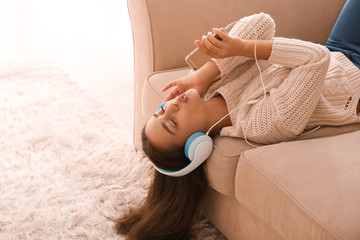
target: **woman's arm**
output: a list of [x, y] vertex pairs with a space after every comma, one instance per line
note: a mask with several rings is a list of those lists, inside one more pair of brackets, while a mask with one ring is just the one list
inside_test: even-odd
[[[215, 40], [219, 42], [218, 44], [214, 39], [212, 46], [206, 47], [202, 43], [198, 43], [199, 48], [212, 57], [228, 57], [233, 55], [254, 58], [255, 54], [254, 50], [256, 45], [256, 58], [267, 60], [271, 55], [273, 40], [245, 40], [238, 38], [230, 37], [224, 33], [219, 33], [223, 40], [224, 41]], [[220, 72], [218, 65], [214, 62], [210, 60], [197, 71], [193, 72], [191, 75], [172, 81], [164, 87], [161, 91], [165, 91], [172, 87], [174, 87], [168, 94], [164, 101], [170, 100], [189, 89], [193, 88], [197, 90], [201, 96], [203, 96], [212, 82]], [[210, 39], [215, 37], [211, 35]]]
[[164, 100], [165, 101], [170, 100], [189, 89], [193, 88], [197, 90], [201, 96], [206, 92], [209, 86], [220, 73], [223, 77], [226, 74], [238, 65], [252, 57], [254, 57], [253, 51], [255, 42], [249, 40], [257, 38], [257, 47], [261, 51], [257, 51], [257, 58], [268, 58], [269, 52], [271, 52], [270, 42], [260, 40], [270, 40], [273, 38], [275, 30], [275, 25], [273, 20], [269, 15], [262, 13], [243, 18], [232, 28], [227, 36], [232, 39], [241, 40], [241, 44], [236, 41], [236, 45], [244, 48], [240, 54], [236, 53], [231, 47], [227, 45], [235, 56], [221, 59], [213, 59], [209, 61], [197, 71], [188, 76], [175, 80], [164, 86], [162, 90], [163, 92], [173, 87]]
[[[258, 40], [257, 43], [259, 43], [263, 40], [272, 40], [274, 36], [275, 32], [275, 24], [273, 20], [270, 15], [264, 13], [261, 13], [246, 17], [239, 20], [229, 32], [228, 36], [234, 39], [249, 40]], [[216, 58], [212, 59], [216, 64], [220, 70], [221, 76], [225, 76], [235, 68], [248, 60], [254, 56], [246, 55], [235, 55], [236, 49], [233, 54], [229, 53], [229, 57], [221, 58]], [[260, 59], [261, 53], [259, 52], [256, 57]], [[227, 51], [231, 52], [232, 48]], [[266, 58], [266, 56], [262, 56], [262, 58]]]
[[[265, 100], [260, 99], [260, 101], [251, 107], [244, 120], [237, 122], [238, 128], [242, 130], [243, 134], [250, 140], [260, 143], [273, 143], [291, 139], [295, 137], [304, 130], [319, 101], [330, 61], [330, 54], [328, 49], [321, 45], [294, 39], [278, 38], [274, 38], [273, 49], [268, 62], [286, 67], [283, 72], [278, 72], [278, 77], [272, 80], [278, 80], [283, 82], [278, 87], [270, 89], [269, 93]], [[280, 75], [286, 75], [281, 78]]]
[[212, 57], [217, 59], [237, 56], [241, 56], [251, 58], [255, 58], [255, 48], [256, 50], [256, 58], [266, 60], [270, 57], [272, 49], [273, 40], [245, 40], [238, 37], [231, 37], [223, 30], [218, 29], [214, 28], [213, 30], [214, 34], [217, 34], [223, 40], [218, 40], [211, 32], [207, 36], [203, 36], [202, 41], [196, 39], [195, 43], [198, 47], [202, 51]]

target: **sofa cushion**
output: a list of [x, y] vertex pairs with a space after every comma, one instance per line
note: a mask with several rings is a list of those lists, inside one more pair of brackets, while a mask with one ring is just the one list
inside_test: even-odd
[[360, 216], [360, 131], [332, 137], [276, 144], [243, 152], [238, 163], [235, 181], [235, 191], [236, 199], [258, 217], [269, 224], [281, 235], [286, 239], [340, 239], [355, 240], [360, 239], [359, 217]]
[[[229, 196], [234, 196], [235, 192], [235, 176], [237, 169], [238, 161], [241, 153], [252, 148], [241, 139], [236, 138], [222, 137], [217, 136], [214, 140], [215, 146], [217, 146], [207, 161], [206, 168], [209, 185], [219, 192]], [[156, 72], [148, 76], [148, 77], [144, 84], [143, 91], [142, 107], [144, 115], [148, 118], [150, 118], [161, 103], [163, 98], [167, 95], [168, 91], [163, 93], [159, 90], [167, 83], [172, 80], [188, 75], [190, 71], [190, 68], [181, 68], [166, 71]], [[338, 135], [344, 133], [352, 132], [360, 129], [360, 124], [353, 124], [339, 127], [322, 127], [313, 133], [298, 137], [294, 140], [300, 140]]]
[[[237, 170], [238, 160], [241, 154], [247, 150], [253, 148], [246, 143], [243, 139], [217, 136], [214, 140], [214, 143], [216, 147], [211, 155], [206, 162], [206, 169], [209, 185], [220, 193], [230, 196], [235, 196], [235, 175]], [[348, 133], [360, 130], [360, 124], [351, 124], [338, 127], [325, 126], [316, 131], [306, 135], [300, 136], [293, 140], [294, 141], [327, 137]]]

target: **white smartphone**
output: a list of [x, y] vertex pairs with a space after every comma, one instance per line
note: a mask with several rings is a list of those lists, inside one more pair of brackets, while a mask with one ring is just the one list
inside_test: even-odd
[[[211, 59], [211, 57], [203, 52], [198, 48], [196, 48], [189, 54], [185, 57], [185, 60], [186, 62], [192, 69], [197, 70], [202, 67], [205, 63]], [[231, 23], [225, 27], [225, 31], [227, 31], [227, 32], [235, 25], [237, 21]], [[219, 36], [215, 34], [214, 37], [221, 41], [222, 40]]]
[[[189, 54], [185, 57], [185, 60], [190, 67], [195, 70], [198, 70], [202, 66], [208, 61], [212, 58], [211, 57], [203, 52], [198, 48], [196, 48]], [[221, 41], [222, 40], [219, 36], [215, 34], [214, 37], [219, 40]]]

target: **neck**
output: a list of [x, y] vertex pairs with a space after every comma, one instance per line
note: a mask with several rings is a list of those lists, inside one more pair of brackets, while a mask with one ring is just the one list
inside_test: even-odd
[[[223, 97], [219, 95], [213, 98], [212, 98], [205, 102], [206, 109], [208, 114], [207, 113], [208, 118], [207, 129], [208, 131], [213, 125], [227, 114], [228, 114], [228, 111], [226, 103]], [[224, 127], [233, 125], [232, 124], [230, 118], [230, 116], [228, 116], [225, 118], [215, 126], [212, 129], [209, 134], [213, 134], [218, 132]]]

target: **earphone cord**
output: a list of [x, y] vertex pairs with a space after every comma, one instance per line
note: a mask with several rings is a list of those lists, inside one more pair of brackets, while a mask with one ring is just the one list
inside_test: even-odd
[[242, 104], [242, 105], [235, 108], [227, 114], [224, 116], [214, 124], [210, 127], [210, 128], [206, 133], [206, 135], [209, 135], [210, 131], [218, 124], [233, 112], [244, 106], [250, 104], [248, 103], [244, 103], [246, 104]]
[[[239, 20], [228, 24], [225, 28], [227, 31], [229, 27], [238, 22], [241, 22], [246, 24], [250, 26], [253, 30], [255, 35], [254, 50], [254, 58], [259, 72], [260, 80], [262, 84], [263, 90], [263, 98], [256, 107], [255, 109], [250, 116], [245, 131], [243, 129], [244, 135], [244, 139], [247, 144], [254, 147], [260, 147], [247, 141], [247, 131], [253, 116], [254, 112], [256, 112], [258, 109], [262, 101], [263, 102], [266, 98], [266, 88], [264, 83], [262, 74], [260, 66], [258, 61], [256, 52], [257, 48], [257, 42], [258, 38], [257, 33], [255, 27], [251, 24], [247, 22], [241, 21], [243, 20]], [[235, 108], [210, 127], [211, 128], [207, 131], [206, 135], [209, 135], [210, 131], [218, 124], [222, 121], [228, 116], [236, 110], [246, 105], [251, 104], [257, 103], [259, 101], [257, 98], [256, 100], [252, 100]]]

